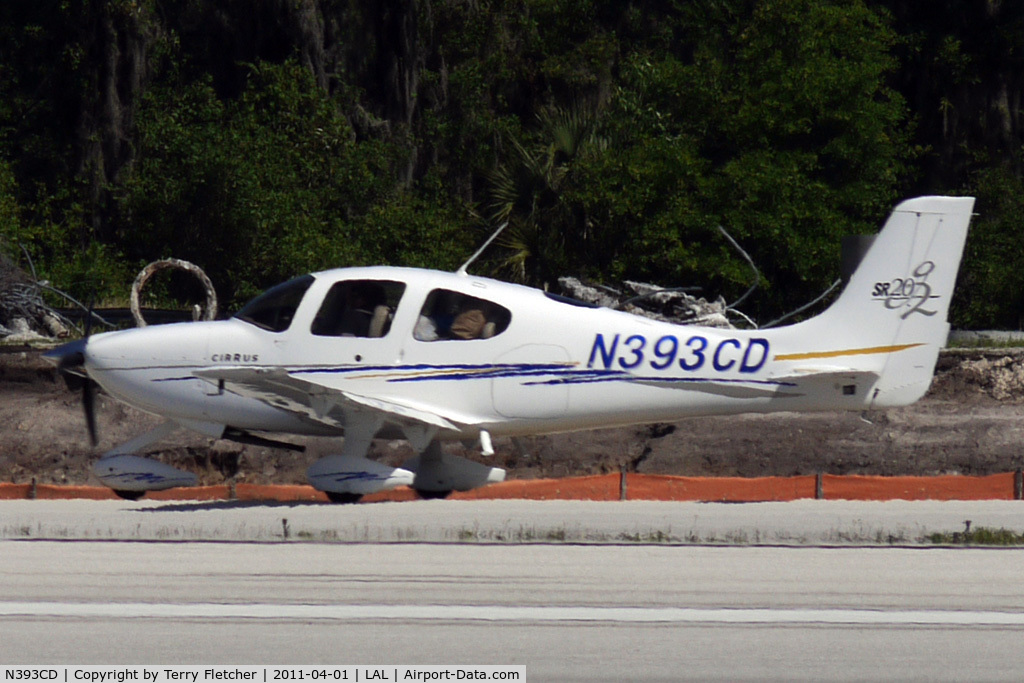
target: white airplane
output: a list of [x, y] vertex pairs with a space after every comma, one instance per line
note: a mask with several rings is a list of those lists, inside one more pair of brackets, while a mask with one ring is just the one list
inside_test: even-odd
[[[165, 325], [97, 334], [46, 353], [65, 375], [81, 377], [90, 438], [95, 442], [94, 385], [120, 401], [166, 419], [159, 427], [105, 453], [93, 467], [98, 479], [125, 498], [136, 499], [148, 491], [195, 484], [196, 476], [133, 454], [182, 427], [213, 437], [287, 447], [260, 434], [345, 436], [339, 454], [318, 459], [307, 471], [309, 482], [336, 502], [353, 502], [368, 493], [405, 485], [430, 498], [503, 480], [504, 471], [443, 452], [443, 441], [478, 442], [484, 454], [492, 454], [492, 439], [675, 420], [689, 416], [781, 411], [865, 410], [910, 404], [926, 393], [949, 328], [947, 316], [973, 206], [974, 198], [922, 197], [902, 202], [891, 215], [839, 297], [823, 314], [798, 324], [767, 330], [730, 330], [666, 323], [584, 304], [538, 290], [467, 274], [394, 267], [345, 268], [304, 275], [266, 291], [227, 321]], [[398, 468], [366, 458], [373, 438], [406, 438], [419, 455]]]

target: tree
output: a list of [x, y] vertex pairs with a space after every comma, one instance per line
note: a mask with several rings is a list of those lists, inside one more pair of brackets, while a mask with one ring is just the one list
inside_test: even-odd
[[1021, 229], [1021, 218], [1024, 214], [1024, 179], [1005, 166], [982, 170], [971, 181], [977, 198], [975, 209], [977, 216], [972, 222], [951, 311], [951, 319], [960, 329], [1024, 329], [1024, 233]]
[[577, 161], [602, 151], [607, 142], [596, 134], [596, 114], [580, 103], [568, 108], [554, 108], [542, 111], [538, 117], [539, 131], [535, 142], [530, 143], [511, 138], [508, 142], [509, 155], [490, 173], [488, 191], [488, 214], [493, 224], [510, 223], [498, 242], [507, 252], [502, 264], [506, 272], [518, 281], [548, 287], [561, 274], [578, 273], [592, 268], [593, 235], [579, 204], [567, 195], [576, 180], [573, 176]]
[[[778, 313], [794, 295], [807, 299], [824, 289], [837, 272], [840, 235], [875, 230], [892, 203], [907, 147], [901, 127], [906, 117], [903, 100], [884, 83], [894, 64], [888, 52], [896, 37], [881, 18], [859, 2], [822, 3], [800, 0], [765, 3], [735, 1], [687, 3], [646, 18], [653, 26], [622, 52], [611, 96], [580, 142], [603, 140], [561, 152], [551, 131], [540, 125], [537, 146], [513, 144], [494, 177], [506, 204], [521, 209], [513, 227], [547, 223], [522, 234], [557, 236], [555, 242], [537, 240], [519, 253], [545, 253], [545, 257], [572, 267], [580, 263], [599, 276], [640, 278], [677, 284], [699, 283], [737, 293], [749, 283], [749, 268], [716, 232], [723, 224], [752, 254], [768, 280], [758, 303], [766, 315]], [[578, 250], [576, 259], [556, 256], [566, 250]]]
[[[393, 260], [453, 267], [501, 216], [513, 223], [493, 265], [515, 265], [499, 273], [543, 285], [564, 271], [605, 280], [632, 278], [701, 286], [735, 296], [749, 284], [749, 269], [716, 230], [722, 224], [751, 253], [766, 277], [752, 307], [762, 320], [815, 296], [836, 275], [840, 235], [875, 231], [895, 200], [912, 194], [978, 191], [985, 216], [991, 244], [1014, 244], [1013, 202], [995, 201], [992, 188], [1011, 188], [1022, 177], [1020, 107], [1023, 10], [1012, 3], [943, 0], [933, 7], [896, 0], [672, 0], [662, 3], [544, 0], [423, 0], [361, 5], [339, 0], [254, 0], [248, 3], [183, 0], [70, 0], [58, 6], [0, 3], [0, 158], [6, 165], [6, 199], [17, 219], [4, 229], [27, 247], [43, 276], [86, 297], [94, 287], [122, 293], [139, 263], [173, 253], [208, 264], [224, 298], [236, 299], [302, 269]], [[965, 267], [985, 301], [1005, 301], [985, 249], [972, 247]], [[1018, 316], [998, 304], [957, 309], [976, 323]]]

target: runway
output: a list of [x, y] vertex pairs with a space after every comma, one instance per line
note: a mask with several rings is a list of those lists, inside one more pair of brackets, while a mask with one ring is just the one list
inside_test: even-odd
[[1024, 632], [1024, 593], [1018, 588], [1019, 551], [955, 550], [523, 545], [143, 543], [7, 541], [0, 543], [5, 575], [0, 592], [0, 660], [5, 663], [106, 664], [522, 664], [531, 680], [1016, 680], [1024, 660], [1018, 644]]
[[[295, 542], [294, 530], [288, 542], [49, 540], [0, 540], [0, 662], [64, 664], [508, 664], [525, 666], [528, 680], [1018, 680], [1024, 663], [1024, 592], [1019, 585], [1024, 551], [910, 547], [698, 545], [659, 543], [350, 543]], [[398, 522], [464, 529], [458, 505], [430, 503], [404, 506], [372, 506], [390, 525], [394, 508], [403, 507]], [[565, 527], [618, 533], [611, 521], [617, 515], [620, 529], [643, 530], [645, 511], [613, 507], [606, 517], [583, 505], [593, 524], [569, 508], [559, 521]], [[78, 524], [40, 514], [40, 530], [53, 523], [95, 535], [99, 524], [160, 514], [125, 507], [107, 517], [100, 507], [93, 518], [77, 508]], [[704, 506], [702, 515], [736, 524], [742, 515], [772, 519], [782, 514], [753, 506]], [[287, 515], [296, 529], [312, 528], [295, 509], [244, 509], [254, 529]], [[964, 509], [901, 510], [924, 529], [955, 520]], [[987, 523], [1020, 519], [1016, 509], [979, 506], [965, 512]], [[190, 511], [228, 517], [227, 526], [237, 531], [236, 508]], [[316, 515], [348, 515], [353, 508], [317, 506]], [[107, 529], [111, 535], [143, 533], [132, 525]], [[214, 528], [208, 519], [186, 528], [207, 534]], [[861, 522], [871, 529], [879, 520], [861, 508]], [[0, 506], [0, 518], [6, 526], [14, 509]], [[41, 514], [51, 503], [36, 501]]]

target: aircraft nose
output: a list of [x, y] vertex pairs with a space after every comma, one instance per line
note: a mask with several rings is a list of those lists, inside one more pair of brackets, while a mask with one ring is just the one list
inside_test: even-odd
[[89, 367], [99, 370], [115, 369], [127, 366], [138, 368], [143, 366], [193, 364], [205, 356], [208, 337], [216, 322], [203, 323], [185, 323], [151, 326], [104, 333], [90, 337], [86, 357]]

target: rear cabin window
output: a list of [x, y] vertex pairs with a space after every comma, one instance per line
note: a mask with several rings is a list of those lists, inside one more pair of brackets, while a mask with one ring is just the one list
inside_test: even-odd
[[288, 329], [303, 297], [314, 280], [312, 275], [304, 275], [271, 288], [248, 303], [233, 317], [272, 332], [282, 332]]
[[433, 291], [428, 295], [414, 330], [414, 338], [421, 341], [488, 339], [502, 333], [508, 327], [511, 317], [510, 311], [504, 307], [486, 300], [452, 291], [439, 289]]
[[312, 324], [311, 333], [317, 336], [382, 337], [389, 333], [395, 311], [405, 289], [404, 283], [381, 280], [356, 280], [336, 282], [328, 292]]

